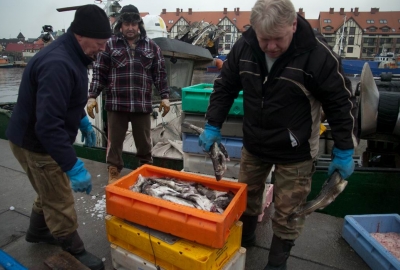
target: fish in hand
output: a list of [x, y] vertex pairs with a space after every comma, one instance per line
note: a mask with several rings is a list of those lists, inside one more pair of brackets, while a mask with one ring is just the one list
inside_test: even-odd
[[[210, 152], [207, 152], [213, 164], [214, 171], [215, 175], [217, 181], [221, 180], [223, 175], [227, 169], [226, 161], [230, 161], [228, 153], [226, 149], [222, 143], [218, 144], [215, 141], [210, 148]], [[182, 122], [182, 126], [189, 128], [195, 131], [200, 135], [200, 134], [205, 130], [201, 128], [187, 122]]]
[[298, 208], [296, 212], [292, 213], [288, 218], [288, 224], [295, 219], [302, 216], [306, 216], [318, 209], [322, 209], [324, 208], [334, 201], [337, 196], [344, 190], [348, 182], [348, 181], [344, 180], [340, 174], [336, 169], [333, 174], [325, 181], [320, 192], [315, 199], [307, 202], [303, 204]]

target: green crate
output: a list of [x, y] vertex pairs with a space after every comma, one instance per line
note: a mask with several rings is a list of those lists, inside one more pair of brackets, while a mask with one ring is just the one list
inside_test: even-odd
[[[204, 84], [199, 84], [187, 87], [182, 88], [182, 110], [186, 112], [206, 113], [209, 103], [209, 99], [211, 94], [213, 90], [213, 84], [209, 84], [203, 83]], [[239, 96], [235, 99], [233, 104], [228, 114], [235, 116], [243, 116], [243, 91], [240, 91]]]

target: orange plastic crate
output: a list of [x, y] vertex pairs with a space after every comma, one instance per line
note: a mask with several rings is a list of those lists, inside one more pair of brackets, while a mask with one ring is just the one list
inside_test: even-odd
[[[215, 248], [222, 248], [224, 245], [229, 235], [230, 229], [243, 213], [246, 207], [247, 195], [247, 188], [246, 184], [227, 181], [216, 181], [215, 178], [172, 170], [149, 165], [143, 165], [114, 183], [106, 186], [106, 207], [107, 213], [120, 218], [192, 241]], [[139, 174], [145, 177], [155, 176], [158, 177], [171, 177], [183, 181], [194, 182], [199, 183], [212, 189], [222, 191], [232, 191], [235, 195], [231, 202], [223, 213], [214, 213], [181, 205], [158, 198], [135, 192], [129, 189], [137, 180]]]

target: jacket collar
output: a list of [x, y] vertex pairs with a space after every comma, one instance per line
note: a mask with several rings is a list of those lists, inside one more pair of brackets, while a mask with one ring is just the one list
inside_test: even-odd
[[86, 56], [82, 48], [75, 37], [74, 33], [68, 27], [68, 29], [65, 35], [68, 37], [71, 42], [69, 42], [70, 48], [72, 48], [72, 49], [69, 53], [72, 55], [74, 55], [81, 61], [83, 65], [87, 66], [93, 62], [93, 61], [90, 57]]

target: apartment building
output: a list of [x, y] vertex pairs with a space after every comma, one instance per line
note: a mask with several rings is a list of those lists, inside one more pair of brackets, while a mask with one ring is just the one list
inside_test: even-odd
[[[369, 11], [360, 11], [357, 7], [346, 12], [343, 7], [337, 10], [330, 8], [328, 12], [320, 12], [318, 19], [307, 19], [312, 27], [324, 35], [328, 43], [336, 53], [340, 54], [343, 58], [356, 59], [371, 59], [383, 49], [400, 54], [400, 11], [380, 11], [379, 8], [373, 8]], [[242, 33], [249, 27], [250, 11], [242, 11], [238, 7], [231, 11], [225, 8], [221, 11], [210, 11], [194, 12], [191, 7], [186, 11], [178, 8], [172, 12], [168, 12], [164, 8], [160, 14], [166, 24], [168, 33], [168, 37], [173, 38], [177, 36], [179, 26], [203, 21], [215, 24], [225, 30], [226, 33], [219, 43], [218, 50], [219, 54], [228, 54], [231, 48], [237, 39], [241, 37]], [[305, 13], [301, 7], [298, 12], [301, 16], [305, 17]]]

